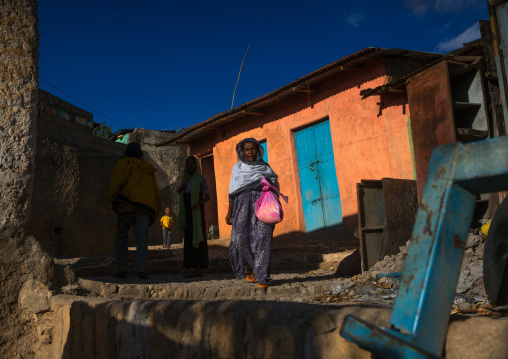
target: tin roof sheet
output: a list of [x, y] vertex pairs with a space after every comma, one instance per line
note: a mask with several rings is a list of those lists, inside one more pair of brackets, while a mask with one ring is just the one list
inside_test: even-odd
[[214, 130], [206, 127], [212, 125], [219, 126], [232, 122], [247, 115], [246, 111], [259, 111], [264, 108], [277, 101], [281, 101], [298, 93], [293, 90], [299, 86], [306, 88], [312, 84], [319, 83], [341, 71], [347, 70], [344, 66], [364, 63], [371, 59], [383, 56], [401, 56], [423, 58], [441, 57], [441, 54], [400, 49], [390, 49], [375, 47], [368, 47], [320, 68], [288, 84], [255, 99], [247, 102], [235, 108], [219, 113], [212, 117], [206, 120], [181, 131], [169, 140], [160, 143], [156, 146], [161, 146], [173, 144], [190, 144], [201, 137]]

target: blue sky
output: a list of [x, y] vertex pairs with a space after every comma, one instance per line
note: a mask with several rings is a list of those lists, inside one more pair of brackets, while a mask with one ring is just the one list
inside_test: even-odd
[[115, 0], [102, 1], [92, 0], [46, 0], [38, 2], [40, 41], [40, 87], [71, 103], [93, 113], [95, 122], [105, 122], [115, 130], [139, 127], [149, 129], [168, 130], [191, 126], [230, 108], [239, 70], [248, 45], [249, 49], [235, 97], [235, 107], [278, 88], [325, 65], [366, 47], [397, 48], [446, 53], [480, 37], [478, 20], [488, 20], [487, 0], [425, 0], [349, 1], [264, 1], [221, 1]]

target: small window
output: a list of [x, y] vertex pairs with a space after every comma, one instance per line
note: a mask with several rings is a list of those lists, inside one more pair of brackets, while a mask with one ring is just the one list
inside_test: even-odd
[[267, 142], [266, 140], [262, 140], [261, 142], [260, 140], [260, 143], [264, 150], [263, 160], [267, 163], [268, 163], [268, 155], [267, 146]]

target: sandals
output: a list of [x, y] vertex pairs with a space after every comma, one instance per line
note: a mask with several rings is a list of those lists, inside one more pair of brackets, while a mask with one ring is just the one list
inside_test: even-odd
[[[251, 282], [255, 282], [256, 281], [255, 277], [253, 273], [251, 273], [247, 275], [246, 276], [247, 281]], [[258, 283], [258, 287], [261, 288], [268, 288], [270, 284]]]

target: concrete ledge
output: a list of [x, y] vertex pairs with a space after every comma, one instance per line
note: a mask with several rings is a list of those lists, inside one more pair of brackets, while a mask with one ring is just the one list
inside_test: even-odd
[[242, 301], [113, 301], [84, 299], [67, 297], [53, 299], [53, 310], [55, 314], [55, 332], [52, 345], [52, 358], [59, 358], [163, 358], [170, 357], [191, 358], [327, 358], [335, 357], [353, 358], [371, 358], [370, 353], [362, 350], [339, 335], [340, 326], [346, 314], [353, 314], [380, 325], [389, 322], [390, 309], [368, 308], [353, 306], [339, 308], [295, 303]]
[[[336, 307], [298, 303], [246, 301], [200, 301], [154, 300], [130, 301], [83, 298], [59, 295], [52, 298], [51, 303], [54, 314], [55, 328], [52, 346], [52, 358], [174, 358], [371, 358], [371, 354], [340, 336], [340, 329], [346, 315], [352, 314], [377, 325], [388, 326], [391, 309], [352, 305]], [[452, 317], [446, 344], [446, 358], [506, 358], [508, 347], [506, 336], [508, 329], [508, 320], [500, 319]]]

